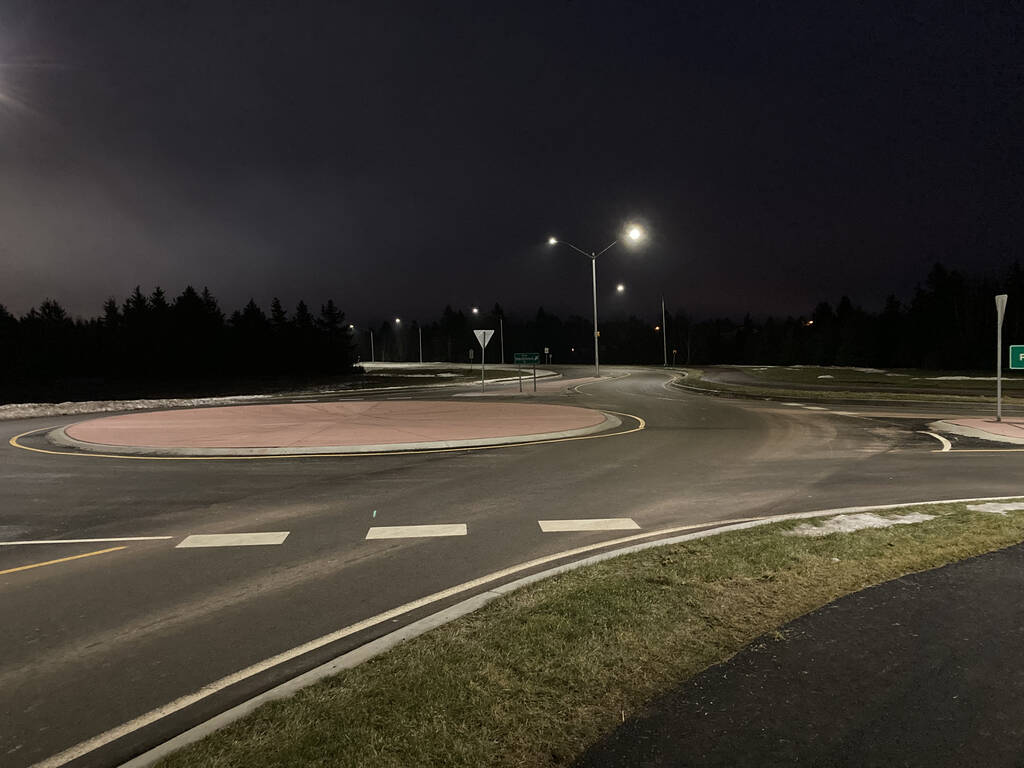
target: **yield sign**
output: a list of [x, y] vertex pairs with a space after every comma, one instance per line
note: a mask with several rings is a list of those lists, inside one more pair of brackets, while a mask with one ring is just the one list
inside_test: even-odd
[[489, 329], [487, 330], [474, 330], [474, 333], [482, 349], [486, 347], [490, 339], [494, 334], [494, 329]]

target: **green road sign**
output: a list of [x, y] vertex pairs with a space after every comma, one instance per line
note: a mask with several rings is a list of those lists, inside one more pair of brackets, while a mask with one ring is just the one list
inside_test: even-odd
[[518, 352], [514, 354], [514, 360], [515, 364], [529, 364], [534, 365], [540, 362], [540, 354], [535, 352], [528, 352], [526, 353]]
[[1024, 370], [1024, 345], [1012, 345], [1009, 347], [1010, 361], [1009, 369], [1017, 369]]

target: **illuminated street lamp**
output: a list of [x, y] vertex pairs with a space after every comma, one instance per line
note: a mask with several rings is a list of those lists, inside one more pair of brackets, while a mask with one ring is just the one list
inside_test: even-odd
[[[374, 355], [374, 341], [373, 332], [372, 328], [368, 328], [370, 339], [371, 363], [375, 362]], [[349, 330], [355, 330], [356, 326], [353, 324], [349, 324]]]
[[[595, 377], [600, 377], [599, 356], [599, 336], [597, 314], [596, 263], [598, 257], [623, 240], [628, 244], [637, 244], [646, 236], [641, 226], [629, 225], [622, 236], [611, 243], [599, 252], [588, 252], [564, 240], [560, 240], [554, 237], [549, 237], [548, 244], [552, 246], [562, 244], [590, 259], [592, 263], [592, 285], [593, 307], [594, 337], [595, 369]], [[625, 286], [620, 284], [616, 289], [620, 292], [624, 291]]]
[[623, 293], [625, 290], [625, 285], [621, 283], [618, 283], [616, 287], [616, 291], [619, 293]]

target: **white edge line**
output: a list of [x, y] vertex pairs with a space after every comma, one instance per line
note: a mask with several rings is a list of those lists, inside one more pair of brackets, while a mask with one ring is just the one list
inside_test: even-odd
[[176, 538], [173, 536], [142, 536], [140, 537], [123, 537], [101, 538], [74, 539], [56, 540], [32, 540], [0, 542], [0, 546], [38, 545], [51, 544], [103, 543], [108, 542], [136, 541], [157, 540], [166, 540]]
[[241, 681], [328, 644], [401, 615], [468, 590], [544, 563], [620, 543], [718, 524], [717, 528], [624, 547], [552, 568], [493, 588], [415, 622], [342, 655], [331, 661], [246, 701], [182, 733], [123, 764], [120, 768], [142, 768], [240, 718], [265, 702], [290, 695], [299, 689], [343, 669], [354, 667], [400, 643], [476, 610], [495, 598], [524, 586], [580, 567], [634, 552], [783, 521], [878, 510], [941, 504], [1020, 499], [1021, 495], [1009, 496], [947, 499], [850, 507], [726, 521], [711, 521], [653, 531], [568, 550], [509, 567], [399, 606], [288, 650], [211, 683], [196, 691], [34, 764], [31, 768], [57, 768]]
[[951, 442], [946, 438], [932, 431], [919, 430], [919, 433], [928, 435], [940, 441], [942, 445], [941, 452], [949, 452], [951, 448]]

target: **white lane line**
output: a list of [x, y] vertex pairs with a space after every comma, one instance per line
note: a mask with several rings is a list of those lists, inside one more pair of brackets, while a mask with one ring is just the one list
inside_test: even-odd
[[100, 538], [73, 539], [55, 540], [34, 540], [12, 541], [0, 542], [0, 546], [38, 545], [49, 544], [64, 544], [97, 543], [135, 541], [158, 540], [165, 540], [175, 538], [171, 536], [143, 536], [139, 537], [122, 537]]
[[940, 452], [948, 452], [951, 448], [951, 442], [946, 438], [936, 433], [929, 431], [919, 430], [920, 433], [928, 435], [940, 441], [942, 445]]
[[[587, 545], [548, 555], [487, 574], [398, 606], [290, 649], [205, 685], [201, 688], [36, 763], [32, 768], [58, 768], [103, 746], [185, 708], [233, 685], [307, 653], [430, 604], [547, 563], [609, 547], [716, 525], [706, 522], [651, 531]], [[1021, 498], [1017, 495], [962, 499], [945, 499], [873, 506], [851, 507], [757, 518], [746, 518], [718, 521], [719, 528], [696, 534], [694, 538], [767, 524], [777, 520], [800, 519], [941, 503], [1004, 501]], [[626, 551], [675, 543], [670, 539], [638, 544], [632, 547], [595, 556], [593, 561], [615, 557]], [[523, 584], [514, 582], [492, 589], [493, 594], [505, 594]], [[556, 571], [562, 572], [588, 564], [587, 560], [568, 563]], [[543, 572], [535, 576], [542, 578], [552, 573]], [[676, 540], [683, 540], [691, 537], [681, 536]]]
[[288, 535], [288, 531], [281, 532], [239, 533], [223, 534], [189, 535], [175, 547], [179, 548], [220, 547], [278, 545], [284, 542]]
[[383, 526], [379, 527], [371, 527], [366, 535], [365, 539], [388, 539], [457, 536], [467, 536], [467, 524], [442, 524], [438, 525]]
[[856, 412], [838, 411], [830, 411], [831, 414], [837, 415], [853, 417], [861, 416], [862, 414]]
[[804, 408], [809, 410], [824, 411], [828, 410], [827, 408], [818, 406], [804, 405]]
[[599, 518], [597, 519], [572, 519], [550, 520], [539, 520], [538, 524], [543, 532], [601, 531], [608, 530], [632, 530], [641, 528], [632, 518]]
[[319, 397], [313, 397], [309, 398], [293, 398], [288, 402], [293, 403], [298, 403], [317, 402], [322, 399]]
[[789, 402], [781, 402], [780, 404], [785, 406], [796, 407], [803, 407], [803, 404], [799, 403]]

